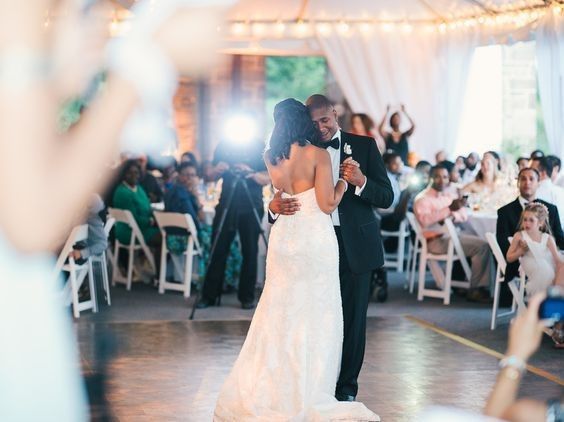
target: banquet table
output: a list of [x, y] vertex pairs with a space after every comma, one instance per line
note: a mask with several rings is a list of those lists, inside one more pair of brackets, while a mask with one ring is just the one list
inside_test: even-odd
[[475, 235], [483, 239], [486, 239], [485, 233], [489, 232], [496, 233], [497, 213], [493, 212], [475, 211], [470, 211], [468, 214], [468, 220], [462, 224], [463, 228], [470, 233]]

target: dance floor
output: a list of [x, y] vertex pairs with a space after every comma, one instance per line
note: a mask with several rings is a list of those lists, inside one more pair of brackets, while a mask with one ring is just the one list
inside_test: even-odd
[[[216, 398], [222, 383], [237, 356], [249, 325], [249, 320], [214, 321], [92, 322], [82, 321], [76, 327], [80, 348], [82, 365], [89, 393], [93, 420], [140, 421], [211, 421]], [[495, 380], [498, 360], [490, 350], [440, 330], [416, 317], [395, 315], [388, 317], [370, 317], [368, 324], [366, 356], [361, 376], [358, 399], [381, 416], [382, 421], [413, 421], [423, 407], [433, 404], [459, 407], [471, 411], [479, 412]], [[562, 380], [553, 374], [540, 370], [536, 373], [527, 372], [519, 395], [543, 399], [560, 395], [563, 391]]]

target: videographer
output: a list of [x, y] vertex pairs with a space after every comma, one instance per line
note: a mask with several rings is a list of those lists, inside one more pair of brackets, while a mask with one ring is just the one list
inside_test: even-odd
[[[262, 228], [253, 212], [254, 208], [261, 220], [264, 213], [262, 187], [271, 182], [263, 159], [264, 143], [258, 139], [244, 143], [239, 143], [232, 141], [222, 141], [217, 147], [214, 154], [213, 166], [204, 175], [209, 182], [223, 178], [222, 190], [213, 223], [212, 239], [219, 237], [208, 268], [203, 287], [202, 296], [196, 308], [206, 308], [215, 304], [222, 291], [227, 257], [231, 244], [237, 232], [241, 243], [242, 263], [238, 293], [238, 298], [243, 309], [252, 309], [255, 305], [255, 289], [257, 274], [258, 239]], [[226, 213], [223, 227], [219, 230], [221, 216]]]

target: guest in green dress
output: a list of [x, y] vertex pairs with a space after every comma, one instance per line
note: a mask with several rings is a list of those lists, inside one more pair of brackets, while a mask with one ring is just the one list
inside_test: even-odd
[[[153, 246], [160, 244], [160, 234], [158, 228], [155, 224], [149, 199], [143, 188], [139, 184], [139, 180], [141, 172], [138, 162], [135, 160], [128, 160], [123, 166], [123, 170], [121, 178], [121, 182], [115, 189], [112, 203], [114, 208], [130, 210], [139, 227], [146, 243]], [[131, 229], [126, 225], [122, 223], [116, 223], [116, 237], [122, 243], [129, 244], [131, 237]]]

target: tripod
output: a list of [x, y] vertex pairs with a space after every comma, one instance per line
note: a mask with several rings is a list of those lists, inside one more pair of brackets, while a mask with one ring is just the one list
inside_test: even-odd
[[[242, 186], [251, 207], [254, 217], [259, 228], [260, 234], [266, 247], [268, 247], [268, 243], [257, 210], [253, 205], [252, 198], [245, 179], [243, 175], [239, 173], [235, 173], [232, 187], [226, 202], [226, 205], [222, 211], [218, 226], [214, 236], [210, 250], [209, 257], [205, 272], [206, 276], [210, 268], [217, 244], [223, 230], [226, 218], [231, 208], [233, 197], [239, 185]], [[201, 293], [203, 288], [203, 284], [197, 291], [197, 295], [193, 304], [189, 319], [193, 321], [196, 310], [196, 307], [201, 297]], [[218, 298], [218, 306], [221, 302], [221, 289]]]

